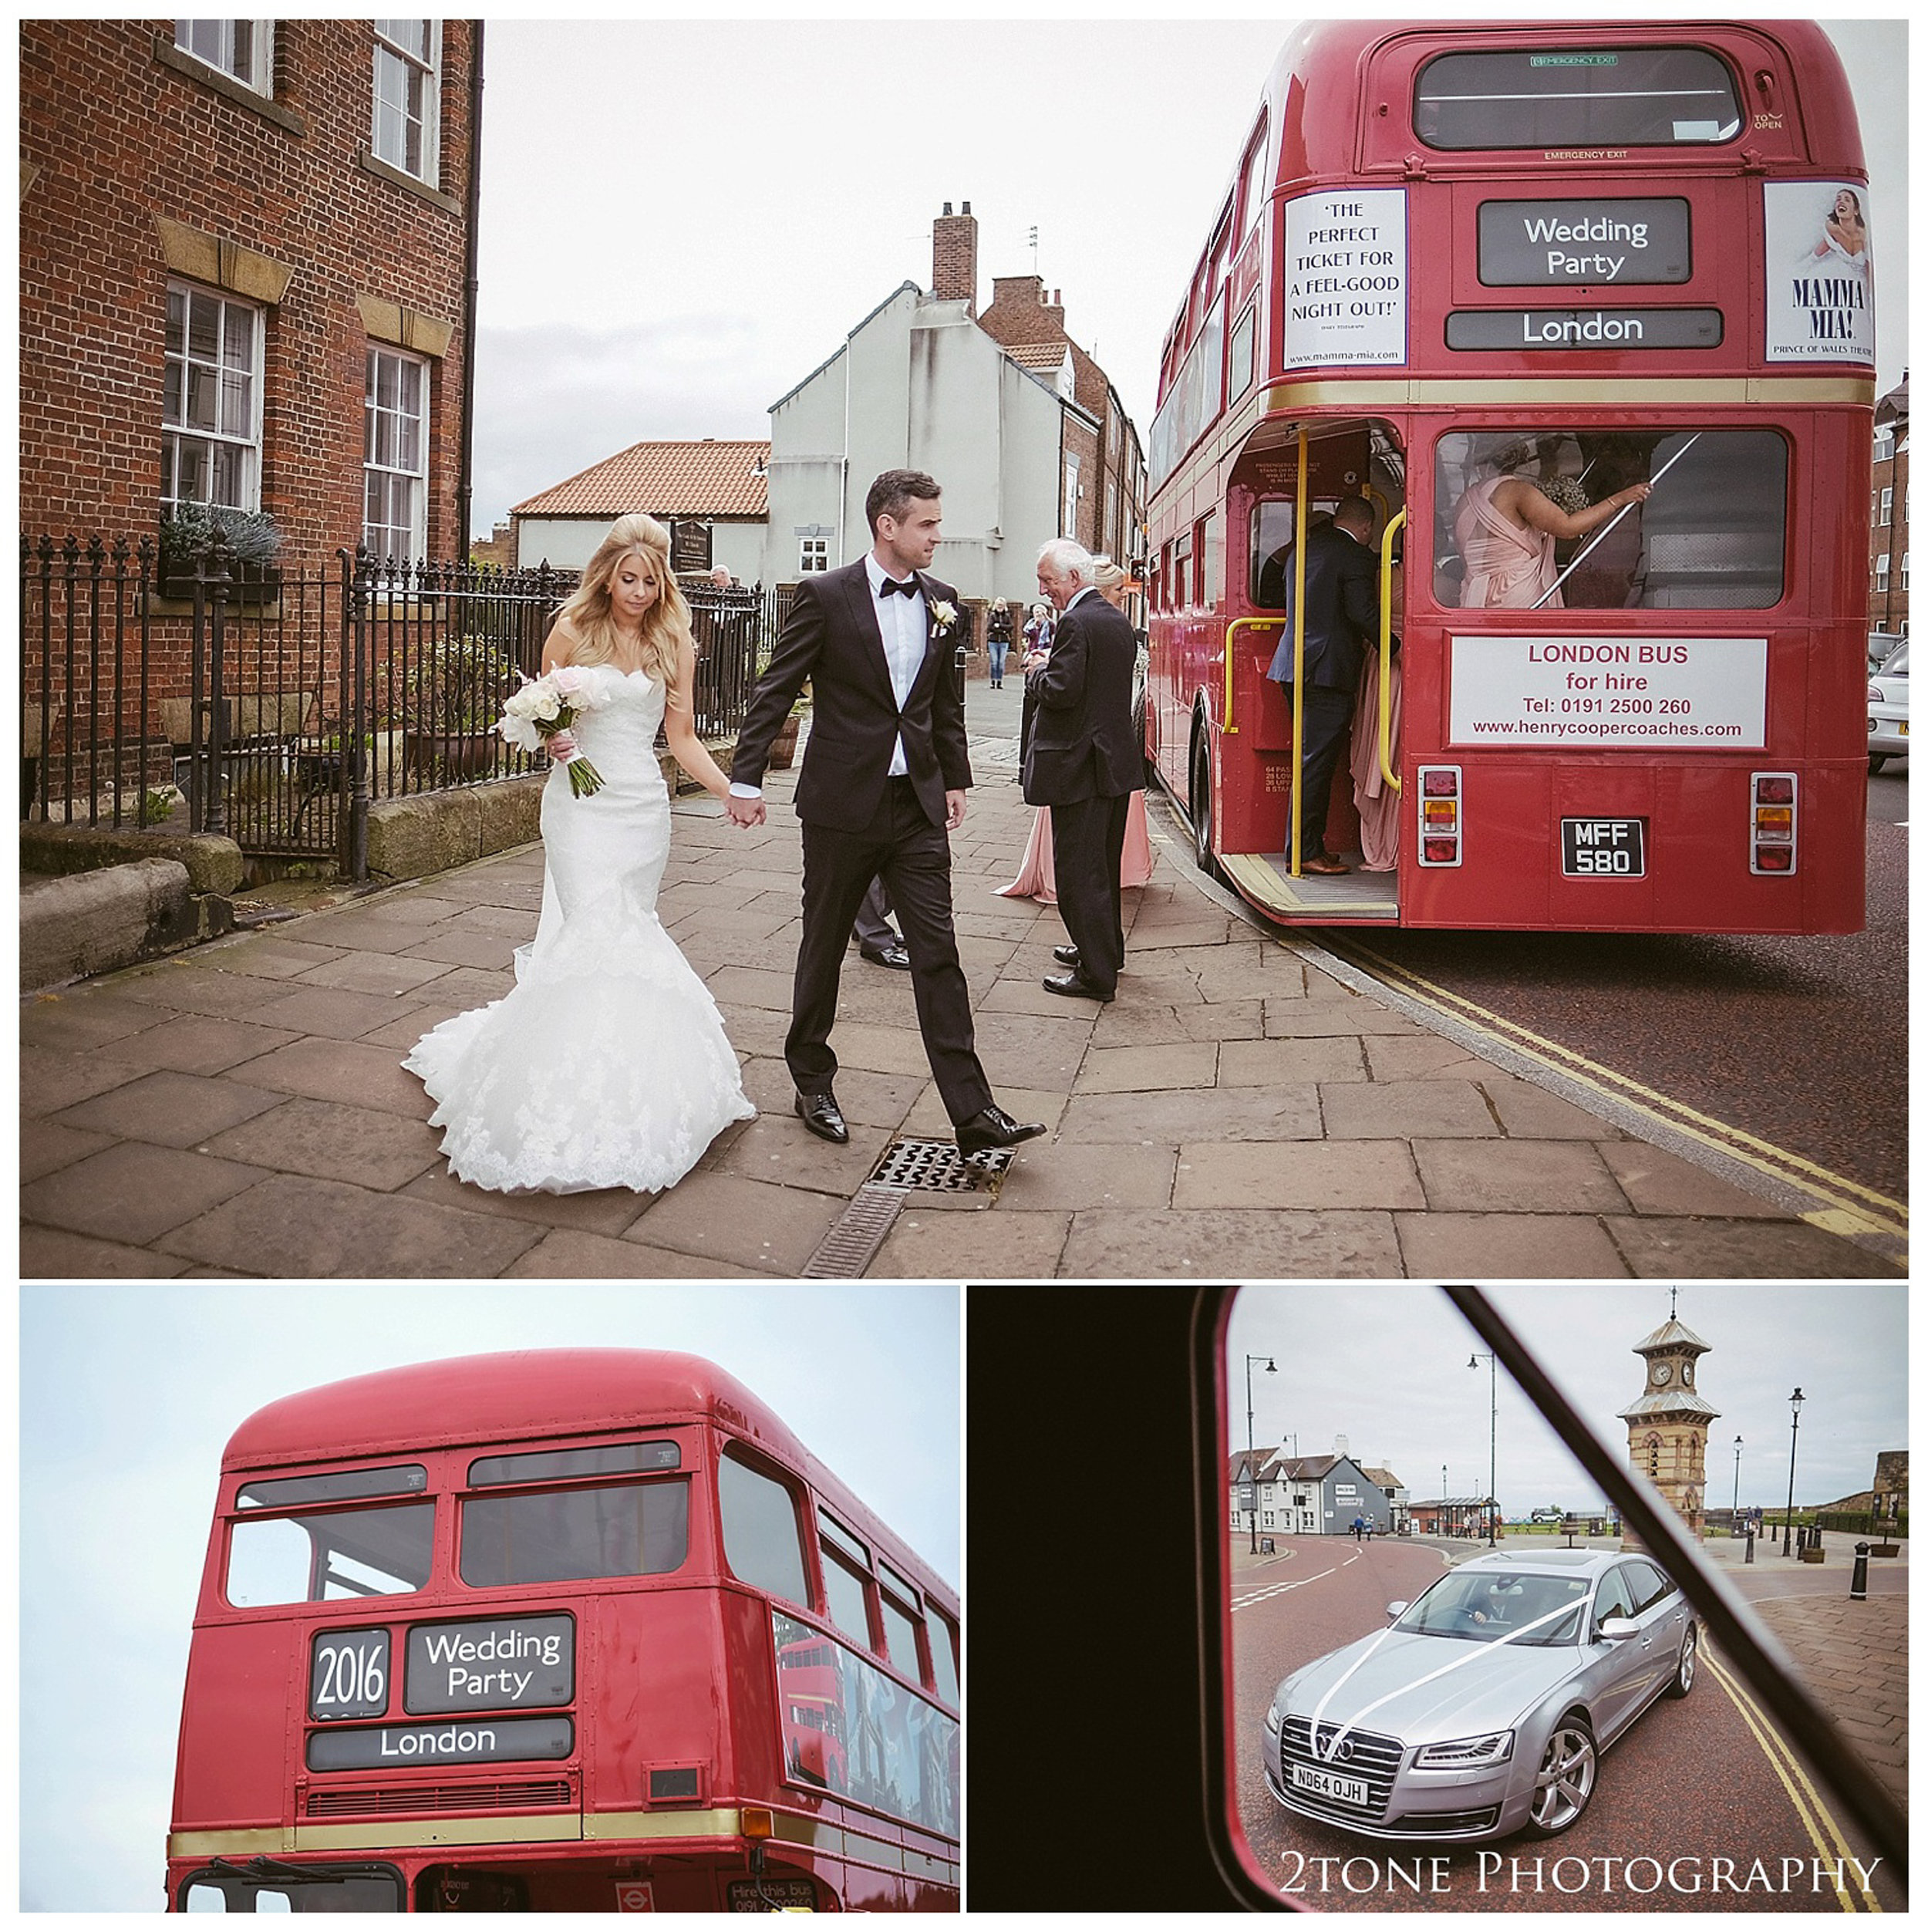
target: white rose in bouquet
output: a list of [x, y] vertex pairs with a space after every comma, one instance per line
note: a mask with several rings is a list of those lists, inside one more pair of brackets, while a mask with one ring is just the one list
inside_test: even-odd
[[[524, 683], [504, 702], [504, 713], [496, 729], [507, 743], [525, 751], [534, 751], [556, 734], [568, 730], [582, 710], [601, 708], [609, 699], [605, 681], [593, 676], [594, 667], [564, 666]], [[564, 760], [574, 797], [587, 797], [602, 788], [604, 781], [588, 760], [575, 752]]]

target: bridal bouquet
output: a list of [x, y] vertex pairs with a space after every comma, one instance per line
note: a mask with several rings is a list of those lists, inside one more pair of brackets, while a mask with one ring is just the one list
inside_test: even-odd
[[[602, 708], [611, 699], [608, 679], [594, 675], [595, 668], [565, 665], [533, 679], [524, 679], [519, 690], [506, 700], [504, 715], [496, 728], [507, 743], [526, 751], [534, 751], [556, 734], [569, 730], [582, 713]], [[564, 760], [574, 797], [592, 796], [605, 782], [592, 763], [578, 752]]]

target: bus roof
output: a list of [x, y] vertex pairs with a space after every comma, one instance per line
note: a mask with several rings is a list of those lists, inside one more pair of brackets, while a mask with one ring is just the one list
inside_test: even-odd
[[937, 1601], [955, 1610], [956, 1594], [811, 1452], [773, 1411], [730, 1374], [699, 1356], [675, 1352], [609, 1348], [561, 1348], [457, 1357], [376, 1371], [288, 1395], [253, 1413], [234, 1431], [222, 1455], [224, 1473], [455, 1447], [693, 1423], [714, 1423], [760, 1448], [806, 1479], [817, 1492], [889, 1546], [885, 1553], [909, 1570]]

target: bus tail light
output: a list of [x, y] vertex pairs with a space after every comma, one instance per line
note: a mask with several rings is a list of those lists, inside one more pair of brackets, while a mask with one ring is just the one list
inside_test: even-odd
[[1789, 875], [1797, 872], [1798, 780], [1795, 773], [1754, 773], [1751, 776], [1751, 811], [1750, 868], [1751, 874]]
[[740, 1816], [741, 1835], [746, 1839], [755, 1840], [767, 1840], [774, 1836], [774, 1814], [768, 1807], [744, 1806], [740, 1809]]
[[1457, 867], [1461, 864], [1461, 768], [1457, 766], [1421, 765], [1418, 770], [1418, 862], [1421, 867]]

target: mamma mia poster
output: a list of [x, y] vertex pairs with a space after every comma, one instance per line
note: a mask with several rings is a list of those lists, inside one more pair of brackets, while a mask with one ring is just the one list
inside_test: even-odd
[[1869, 208], [1866, 187], [1857, 184], [1794, 181], [1765, 184], [1766, 359], [1771, 360], [1849, 361], [1873, 366], [1875, 356]]

